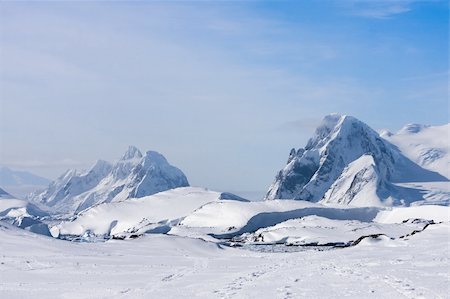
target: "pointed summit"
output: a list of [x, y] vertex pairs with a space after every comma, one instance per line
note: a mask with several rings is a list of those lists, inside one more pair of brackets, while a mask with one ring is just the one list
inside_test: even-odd
[[133, 146], [130, 145], [127, 150], [122, 157], [121, 160], [122, 160], [141, 159], [143, 156], [139, 149], [137, 147]]
[[31, 194], [29, 199], [49, 207], [55, 213], [70, 213], [79, 212], [101, 203], [122, 201], [131, 198], [142, 197], [175, 188], [189, 186], [188, 180], [181, 170], [169, 164], [165, 157], [156, 151], [148, 151], [144, 156], [135, 146], [130, 146], [121, 159], [112, 165], [108, 162], [99, 159], [88, 171], [80, 172], [73, 170], [66, 173], [55, 181], [46, 189], [40, 192]]

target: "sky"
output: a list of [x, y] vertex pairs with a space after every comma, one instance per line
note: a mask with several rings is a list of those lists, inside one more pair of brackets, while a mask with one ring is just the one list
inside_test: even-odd
[[145, 150], [160, 151], [172, 164], [183, 170], [192, 185], [223, 191], [265, 191], [286, 161], [291, 148], [303, 147], [324, 115], [331, 113], [353, 115], [376, 129], [397, 130], [409, 123], [437, 125], [449, 122], [448, 1], [376, 0], [317, 1], [150, 1], [0, 2], [0, 164], [54, 179], [68, 168], [87, 168], [98, 159], [117, 160], [130, 144]]

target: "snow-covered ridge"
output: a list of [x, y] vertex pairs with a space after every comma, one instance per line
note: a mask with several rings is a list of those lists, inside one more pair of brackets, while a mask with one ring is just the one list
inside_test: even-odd
[[397, 133], [383, 132], [380, 136], [398, 147], [403, 154], [418, 164], [427, 169], [438, 172], [450, 179], [450, 124], [439, 126], [431, 126], [414, 124], [410, 124], [401, 129]]
[[148, 231], [168, 232], [172, 226], [179, 224], [185, 217], [206, 204], [214, 202], [225, 202], [237, 200], [238, 202], [243, 203], [243, 199], [228, 193], [225, 194], [196, 187], [184, 187], [170, 190], [149, 196], [127, 200], [122, 202], [106, 203], [98, 205], [82, 212], [72, 221], [68, 221], [55, 226], [51, 230], [54, 237], [67, 235], [74, 236], [90, 235], [119, 238], [123, 237], [140, 235]]
[[[278, 173], [265, 198], [269, 200], [278, 199], [298, 199], [316, 202], [349, 204], [361, 206], [377, 206], [408, 205], [412, 202], [425, 199], [416, 193], [395, 185], [400, 183], [417, 182], [449, 181], [446, 177], [434, 171], [426, 169], [412, 161], [407, 157], [394, 145], [380, 137], [378, 133], [359, 120], [350, 116], [332, 114], [326, 116], [304, 149], [291, 150], [287, 165]], [[425, 126], [411, 126], [405, 131], [416, 132], [429, 129]]]
[[135, 146], [130, 146], [119, 161], [113, 164], [99, 159], [88, 171], [69, 170], [49, 185], [47, 189], [29, 195], [29, 200], [48, 208], [53, 213], [69, 213], [78, 212], [100, 203], [121, 201], [126, 199], [143, 197], [174, 188], [189, 186], [188, 180], [181, 170], [169, 164], [167, 160], [160, 154], [149, 150], [144, 156]]

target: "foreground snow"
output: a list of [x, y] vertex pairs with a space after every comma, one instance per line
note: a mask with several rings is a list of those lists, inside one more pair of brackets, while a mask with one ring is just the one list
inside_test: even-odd
[[220, 248], [215, 244], [193, 239], [163, 235], [148, 235], [140, 239], [129, 241], [112, 240], [105, 243], [74, 243], [37, 235], [6, 225], [0, 225], [0, 298], [256, 298], [319, 298], [349, 297], [354, 298], [448, 298], [450, 284], [449, 223], [430, 225], [425, 231], [402, 240], [367, 240], [351, 248], [323, 251], [313, 250], [289, 253], [265, 253], [229, 248]]

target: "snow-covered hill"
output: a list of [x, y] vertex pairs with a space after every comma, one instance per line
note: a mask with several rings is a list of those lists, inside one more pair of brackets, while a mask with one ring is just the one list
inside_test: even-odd
[[184, 187], [170, 190], [149, 196], [140, 198], [136, 198], [120, 202], [108, 203], [101, 204], [91, 208], [77, 215], [76, 220], [64, 222], [50, 229], [55, 237], [67, 235], [90, 237], [88, 235], [120, 238], [140, 235], [148, 231], [164, 233], [170, 230], [171, 227], [178, 224], [183, 218], [208, 203], [222, 201], [237, 201], [243, 203], [243, 199], [229, 193], [222, 193], [207, 190], [203, 188], [189, 187]]
[[450, 124], [439, 126], [430, 126], [415, 124], [409, 124], [394, 134], [387, 131], [382, 131], [380, 136], [398, 147], [403, 154], [418, 164], [427, 169], [438, 172], [450, 179]]
[[278, 173], [265, 198], [269, 200], [278, 199], [298, 199], [316, 202], [322, 200], [323, 203], [341, 203], [362, 206], [373, 206], [408, 205], [414, 201], [425, 199], [417, 193], [395, 185], [399, 183], [417, 182], [448, 181], [447, 178], [436, 172], [428, 170], [418, 165], [402, 154], [398, 148], [379, 136], [374, 130], [354, 117], [332, 114], [325, 117], [322, 123], [316, 130], [315, 134], [308, 142], [304, 149], [291, 150], [287, 166]]
[[131, 198], [139, 198], [174, 188], [189, 186], [188, 180], [181, 170], [169, 164], [161, 154], [149, 150], [144, 156], [136, 147], [130, 146], [121, 159], [113, 165], [105, 161], [99, 160], [87, 171], [83, 172], [75, 170], [70, 170], [51, 183], [49, 187], [43, 191], [34, 193], [29, 196], [29, 200], [45, 206], [53, 213], [69, 213], [78, 212], [100, 203], [111, 202], [116, 202]]

